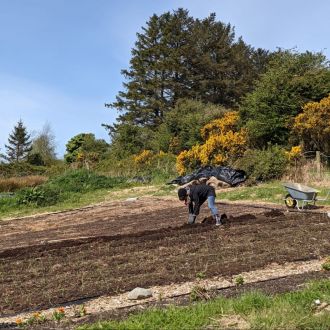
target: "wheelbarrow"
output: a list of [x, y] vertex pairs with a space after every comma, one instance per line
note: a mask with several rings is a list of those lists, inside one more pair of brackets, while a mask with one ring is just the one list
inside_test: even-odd
[[285, 204], [288, 209], [292, 209], [297, 208], [301, 212], [307, 205], [311, 203], [315, 206], [316, 201], [326, 201], [330, 194], [330, 189], [327, 193], [326, 198], [319, 198], [317, 197], [319, 190], [297, 183], [283, 183], [283, 186], [287, 189], [288, 193], [284, 199]]

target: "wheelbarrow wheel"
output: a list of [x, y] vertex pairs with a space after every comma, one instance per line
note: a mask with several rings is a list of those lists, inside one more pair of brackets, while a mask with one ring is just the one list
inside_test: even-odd
[[297, 201], [289, 194], [288, 193], [285, 197], [285, 205], [288, 207], [286, 208], [293, 209], [296, 207], [297, 203]]

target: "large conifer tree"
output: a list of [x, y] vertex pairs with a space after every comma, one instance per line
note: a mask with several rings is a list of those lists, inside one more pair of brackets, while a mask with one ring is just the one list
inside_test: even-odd
[[2, 157], [11, 163], [22, 161], [27, 158], [28, 154], [31, 150], [31, 144], [30, 135], [27, 133], [26, 128], [23, 124], [22, 120], [19, 120], [17, 124], [14, 128], [8, 139], [8, 145], [5, 145], [6, 149], [6, 155]]
[[[191, 18], [188, 11], [183, 9], [178, 9], [172, 13], [168, 12], [161, 15], [153, 15], [142, 29], [142, 33], [137, 33], [137, 40], [133, 49], [129, 69], [121, 71], [126, 80], [123, 85], [124, 90], [119, 92], [115, 102], [105, 105], [119, 111], [120, 115], [116, 124], [112, 126], [104, 125], [108, 129], [113, 140], [119, 139], [126, 141], [126, 137], [118, 136], [128, 130], [121, 130], [121, 125], [135, 125], [153, 130], [157, 129], [164, 119], [165, 114], [173, 110], [177, 101], [182, 98], [198, 100], [228, 107], [237, 106], [241, 97], [251, 90], [254, 80], [263, 69], [262, 63], [267, 61], [268, 53], [261, 50], [256, 51], [251, 47], [245, 44], [241, 38], [235, 41], [235, 34], [231, 25], [216, 21], [215, 13], [202, 20]], [[254, 62], [256, 52], [262, 60], [256, 66]]]

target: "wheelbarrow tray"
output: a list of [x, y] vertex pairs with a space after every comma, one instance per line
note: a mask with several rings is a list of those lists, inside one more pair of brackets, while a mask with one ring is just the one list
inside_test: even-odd
[[287, 190], [293, 199], [298, 200], [309, 202], [313, 202], [316, 201], [317, 194], [319, 193], [319, 190], [313, 189], [315, 188], [310, 187], [297, 183], [284, 183], [283, 185]]

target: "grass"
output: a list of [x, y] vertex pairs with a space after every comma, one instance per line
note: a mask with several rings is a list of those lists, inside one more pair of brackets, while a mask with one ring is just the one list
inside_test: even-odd
[[133, 197], [150, 196], [168, 196], [169, 194], [175, 196], [174, 188], [169, 186], [159, 185], [146, 186], [144, 185], [137, 185], [130, 187], [116, 187], [109, 189], [100, 189], [83, 193], [79, 193], [79, 192], [67, 194], [66, 199], [60, 202], [55, 205], [39, 207], [34, 207], [26, 205], [17, 205], [15, 199], [11, 197], [7, 198], [0, 198], [0, 219], [26, 216], [35, 214], [68, 210], [75, 208], [79, 208], [95, 204], [125, 199]]
[[36, 175], [29, 175], [31, 176], [16, 177], [4, 178], [0, 178], [0, 192], [11, 192], [27, 187], [32, 187], [37, 186], [47, 181], [48, 178], [46, 176]]
[[[186, 307], [178, 307], [172, 306], [166, 309], [153, 309], [133, 315], [122, 321], [116, 321], [102, 322], [91, 325], [87, 325], [77, 328], [81, 330], [91, 330], [102, 329], [107, 330], [114, 329], [118, 330], [149, 329], [206, 329], [207, 327], [215, 329], [228, 328], [239, 329], [240, 322], [251, 329], [313, 329], [324, 330], [329, 329], [330, 319], [330, 314], [324, 310], [319, 309], [315, 302], [318, 298], [323, 303], [330, 304], [330, 280], [323, 280], [308, 284], [306, 288], [300, 291], [270, 296], [257, 292], [248, 293], [236, 298], [227, 299], [222, 297], [206, 302], [201, 302], [190, 305]], [[234, 319], [239, 320], [232, 327], [228, 326], [228, 319]]]
[[[265, 183], [250, 187], [242, 187], [230, 188], [226, 190], [219, 192], [218, 196], [218, 200], [225, 199], [231, 201], [239, 201], [241, 200], [258, 201], [270, 202], [284, 205], [283, 204], [283, 200], [284, 196], [288, 193], [286, 189], [282, 185], [281, 181], [274, 181]], [[320, 186], [312, 185], [313, 188], [320, 190], [319, 197], [325, 197], [330, 187], [324, 187]], [[318, 202], [317, 205], [330, 205], [330, 198], [326, 201]]]
[[[171, 185], [161, 184], [147, 185], [143, 184], [125, 185], [120, 184], [106, 189], [97, 189], [88, 191], [67, 192], [64, 200], [60, 201], [56, 205], [40, 207], [35, 207], [23, 205], [15, 205], [15, 198], [0, 198], [0, 219], [24, 216], [40, 213], [59, 211], [82, 207], [99, 203], [125, 199], [132, 197], [150, 196], [159, 197], [163, 196], [176, 198], [176, 188]], [[254, 201], [269, 202], [281, 205], [284, 205], [283, 199], [287, 192], [280, 181], [274, 181], [250, 187], [235, 187], [221, 190], [217, 192], [217, 201]], [[320, 196], [325, 196], [329, 188], [323, 187], [312, 186], [320, 190]], [[328, 201], [317, 202], [317, 205], [330, 205], [330, 197]]]

